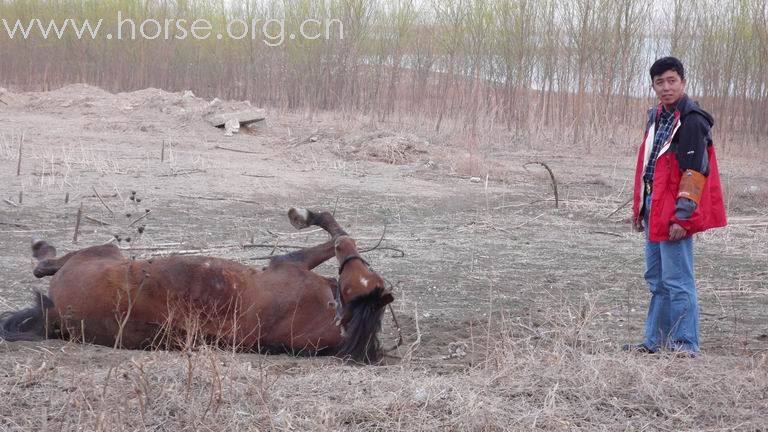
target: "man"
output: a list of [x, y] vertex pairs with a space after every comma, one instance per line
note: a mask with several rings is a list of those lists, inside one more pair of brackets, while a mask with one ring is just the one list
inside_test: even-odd
[[648, 111], [646, 133], [638, 154], [634, 187], [633, 228], [646, 233], [645, 258], [646, 269], [645, 276], [651, 290], [651, 299], [646, 320], [644, 341], [638, 345], [625, 345], [623, 350], [649, 353], [669, 350], [685, 356], [695, 356], [699, 351], [699, 317], [697, 293], [694, 280], [693, 247], [692, 234], [726, 225], [726, 218], [715, 152], [711, 139], [712, 116], [701, 108], [685, 94], [686, 79], [683, 64], [675, 57], [665, 57], [656, 61], [650, 69], [652, 86], [661, 103]]

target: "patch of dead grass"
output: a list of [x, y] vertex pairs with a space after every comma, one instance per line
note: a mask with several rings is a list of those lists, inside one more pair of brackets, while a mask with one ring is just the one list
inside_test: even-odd
[[582, 430], [686, 430], [719, 429], [760, 430], [768, 426], [763, 414], [768, 407], [768, 358], [764, 352], [748, 358], [705, 354], [694, 360], [662, 355], [642, 356], [623, 353], [598, 331], [589, 329], [596, 312], [587, 299], [580, 305], [564, 304], [560, 313], [551, 313], [549, 321], [536, 326], [499, 317], [492, 329], [471, 345], [487, 353], [474, 365], [411, 359], [385, 366], [361, 367], [344, 366], [332, 358], [301, 358], [234, 354], [205, 346], [179, 352], [131, 352], [52, 342], [39, 345], [2, 343], [2, 374], [5, 402], [0, 410], [0, 425], [7, 430], [51, 429], [104, 430], [180, 430], [201, 428], [215, 430]]

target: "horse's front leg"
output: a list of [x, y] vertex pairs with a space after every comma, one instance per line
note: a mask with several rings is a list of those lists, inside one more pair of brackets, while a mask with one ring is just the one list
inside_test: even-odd
[[295, 251], [288, 254], [275, 257], [270, 262], [270, 266], [275, 266], [279, 264], [289, 262], [299, 266], [308, 270], [312, 270], [319, 265], [335, 256], [334, 241], [329, 241], [320, 245]]
[[312, 226], [318, 226], [324, 229], [332, 236], [332, 240], [316, 246], [299, 250], [288, 254], [273, 258], [270, 263], [271, 267], [281, 263], [290, 262], [298, 265], [309, 270], [313, 269], [324, 262], [334, 257], [336, 253], [334, 244], [334, 240], [343, 235], [348, 235], [339, 225], [331, 214], [327, 212], [322, 212], [316, 213], [306, 209], [296, 208], [291, 208], [288, 213], [289, 219], [291, 223], [295, 228], [300, 229]]
[[313, 225], [322, 228], [328, 232], [334, 240], [340, 236], [344, 236], [349, 235], [340, 226], [335, 219], [332, 214], [326, 211], [316, 213], [310, 210], [301, 208], [291, 208], [288, 213], [289, 219], [291, 223], [295, 228], [300, 229], [306, 228]]

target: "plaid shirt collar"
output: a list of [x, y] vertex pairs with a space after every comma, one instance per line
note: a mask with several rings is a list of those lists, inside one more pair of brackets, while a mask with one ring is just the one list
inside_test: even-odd
[[666, 121], [670, 121], [672, 117], [676, 116], [679, 117], [679, 110], [675, 107], [674, 111], [669, 111], [663, 104], [659, 104], [657, 108], [657, 112], [656, 117], [657, 121], [662, 119], [666, 119]]

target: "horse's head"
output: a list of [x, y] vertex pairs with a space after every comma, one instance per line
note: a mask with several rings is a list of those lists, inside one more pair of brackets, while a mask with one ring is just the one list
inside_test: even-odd
[[334, 245], [336, 256], [340, 264], [338, 281], [344, 312], [341, 323], [345, 331], [344, 342], [338, 354], [343, 358], [348, 357], [354, 360], [371, 363], [379, 360], [381, 356], [380, 345], [377, 335], [380, 328], [384, 306], [392, 302], [394, 298], [390, 290], [386, 289], [383, 278], [376, 273], [360, 255], [353, 239], [346, 235], [342, 235], [337, 238]]
[[360, 256], [354, 240], [348, 236], [339, 236], [335, 242], [335, 248], [336, 256], [340, 264], [339, 271], [339, 280], [342, 302], [346, 304], [356, 299], [365, 298], [376, 300], [380, 307], [385, 306], [394, 300], [391, 292], [385, 288], [385, 283], [382, 277], [372, 270], [367, 261]]

